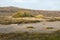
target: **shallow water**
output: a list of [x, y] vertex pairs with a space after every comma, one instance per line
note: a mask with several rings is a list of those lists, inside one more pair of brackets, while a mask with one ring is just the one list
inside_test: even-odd
[[[21, 24], [17, 24], [5, 25], [0, 25], [0, 33], [8, 33], [20, 31], [21, 32], [22, 30], [22, 32], [26, 31], [31, 32], [45, 32], [49, 33], [52, 32], [59, 30], [60, 30], [60, 21], [57, 21], [53, 22], [43, 22], [37, 23], [33, 23]], [[35, 28], [26, 28], [29, 26], [33, 26]], [[53, 29], [45, 29], [48, 27], [53, 27]]]

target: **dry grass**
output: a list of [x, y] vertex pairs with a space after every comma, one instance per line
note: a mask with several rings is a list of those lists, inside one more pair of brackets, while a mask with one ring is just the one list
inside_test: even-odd
[[11, 18], [7, 17], [9, 18], [5, 17], [7, 18], [1, 18], [0, 20], [0, 24], [15, 24], [26, 23], [32, 23], [41, 22], [41, 21], [35, 18], [27, 18], [29, 17], [25, 18]]
[[60, 31], [57, 31], [53, 33], [44, 33], [34, 32], [30, 33], [28, 32], [24, 32], [14, 33], [10, 33], [6, 34], [2, 33], [2, 35], [0, 32], [0, 40], [60, 40]]

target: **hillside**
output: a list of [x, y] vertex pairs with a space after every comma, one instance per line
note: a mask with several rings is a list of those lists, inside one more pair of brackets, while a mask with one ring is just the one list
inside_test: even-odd
[[13, 6], [9, 7], [0, 7], [0, 16], [3, 16], [1, 15], [5, 16], [9, 16], [18, 11], [28, 12], [32, 14], [33, 15], [44, 14], [42, 15], [49, 16], [54, 16], [54, 17], [56, 16], [60, 16], [60, 11], [48, 11], [38, 10], [26, 9], [15, 7], [11, 7]]

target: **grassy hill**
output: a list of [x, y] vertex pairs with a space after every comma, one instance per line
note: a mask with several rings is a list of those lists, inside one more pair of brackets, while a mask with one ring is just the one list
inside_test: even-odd
[[28, 12], [33, 15], [43, 14], [43, 15], [47, 16], [51, 16], [55, 17], [56, 16], [60, 16], [60, 11], [48, 11], [44, 10], [46, 11], [42, 10], [37, 10], [27, 9], [15, 7], [9, 6], [11, 7], [0, 7], [0, 16], [3, 16], [1, 15], [5, 16], [9, 16], [17, 12], [17, 11]]

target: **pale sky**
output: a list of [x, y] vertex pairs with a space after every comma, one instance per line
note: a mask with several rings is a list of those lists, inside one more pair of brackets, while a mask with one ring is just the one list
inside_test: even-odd
[[9, 6], [13, 6], [23, 8], [33, 9], [38, 10], [60, 10], [60, 0], [0, 0], [0, 7]]

